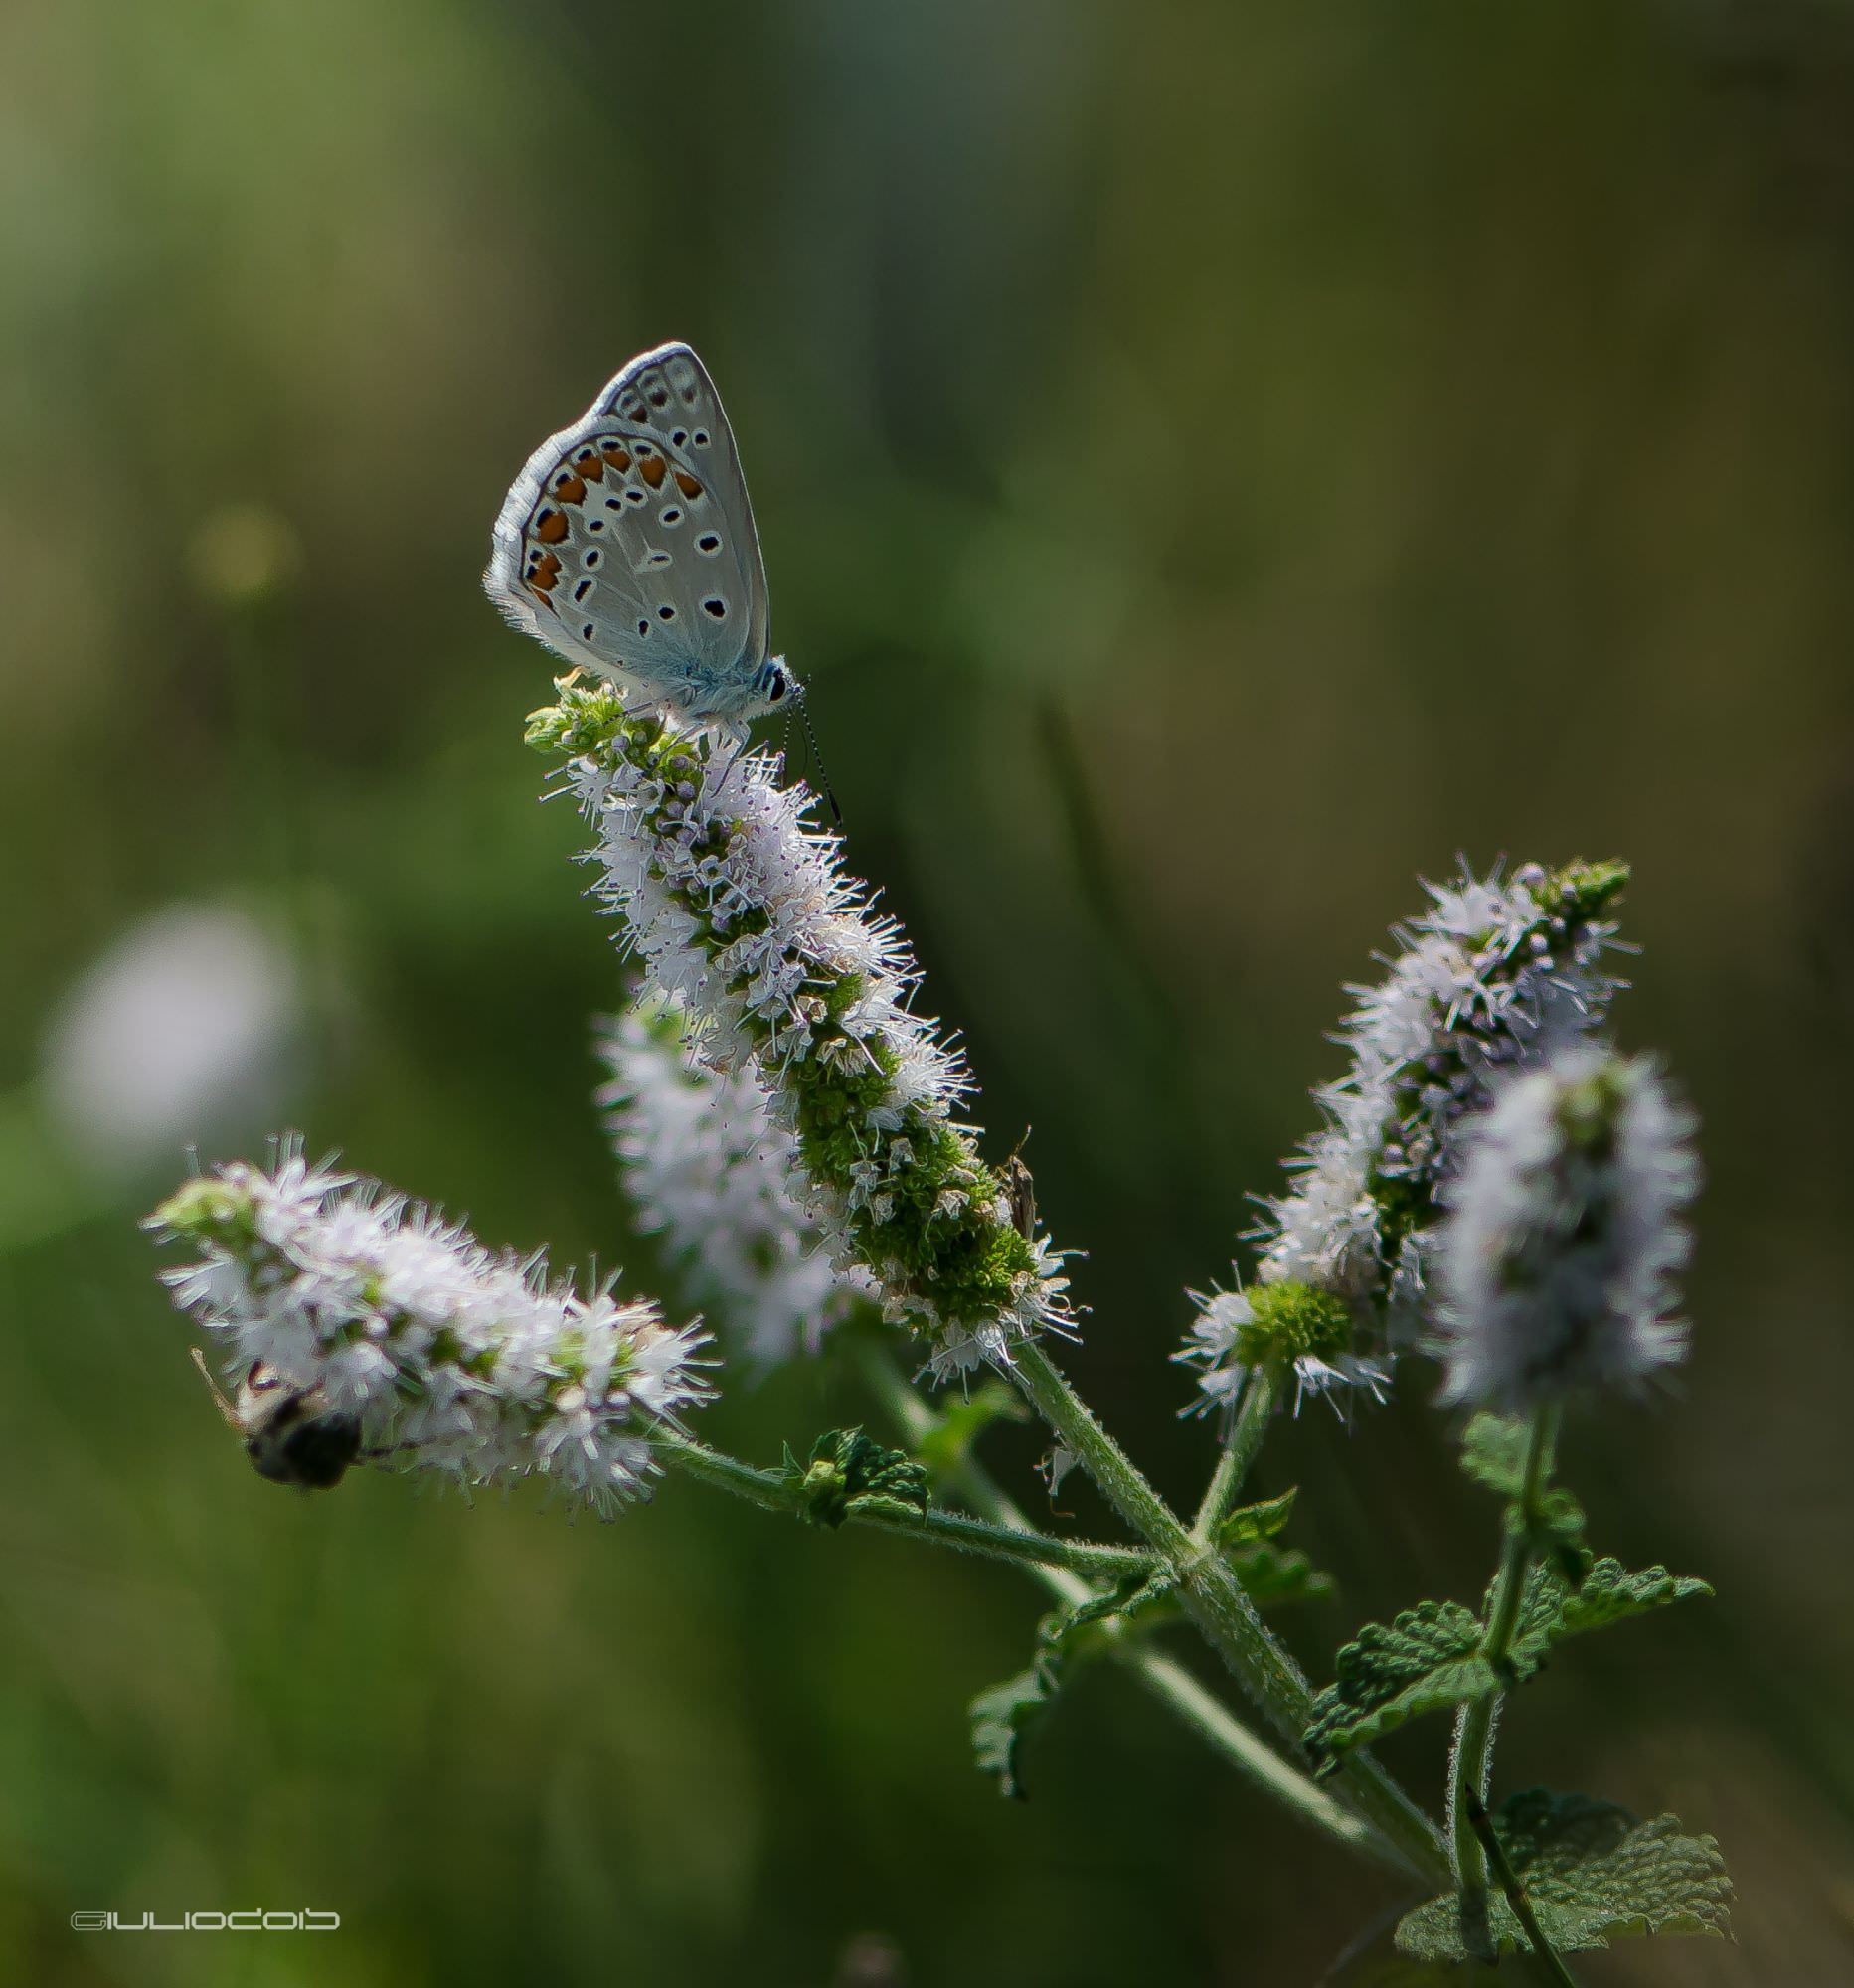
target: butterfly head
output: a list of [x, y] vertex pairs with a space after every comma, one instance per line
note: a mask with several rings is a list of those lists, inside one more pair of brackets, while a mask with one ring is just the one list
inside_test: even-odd
[[753, 680], [752, 686], [756, 712], [765, 713], [781, 709], [790, 710], [802, 702], [804, 695], [803, 685], [781, 657], [773, 656], [760, 665]]

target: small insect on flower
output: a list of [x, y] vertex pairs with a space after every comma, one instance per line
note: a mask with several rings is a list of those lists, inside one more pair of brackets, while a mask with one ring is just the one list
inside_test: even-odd
[[191, 1355], [226, 1423], [240, 1436], [257, 1474], [270, 1481], [307, 1490], [332, 1489], [362, 1455], [362, 1431], [358, 1415], [332, 1407], [322, 1386], [297, 1387], [263, 1361], [253, 1361], [241, 1379], [236, 1400], [228, 1398], [213, 1377], [203, 1351], [196, 1347]]

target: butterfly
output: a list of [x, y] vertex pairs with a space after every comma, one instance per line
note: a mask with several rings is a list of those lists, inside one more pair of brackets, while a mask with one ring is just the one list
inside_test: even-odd
[[768, 600], [763, 561], [732, 430], [707, 368], [689, 345], [673, 341], [633, 358], [614, 376], [580, 419], [542, 443], [517, 477], [496, 521], [484, 588], [510, 621], [566, 659], [613, 681], [630, 704], [666, 706], [691, 724], [718, 724], [743, 739], [748, 720], [803, 698], [799, 679], [768, 648]]

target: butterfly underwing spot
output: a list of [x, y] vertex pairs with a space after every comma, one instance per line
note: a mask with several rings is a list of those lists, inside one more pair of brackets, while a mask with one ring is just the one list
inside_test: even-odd
[[[588, 550], [583, 556], [583, 566], [589, 570], [594, 569], [601, 563], [602, 555], [598, 549], [594, 548]], [[591, 522], [595, 525], [599, 522], [595, 520]]]
[[673, 562], [672, 554], [660, 549], [649, 549], [637, 563], [637, 571], [670, 566]]
[[675, 609], [672, 604], [664, 603], [657, 608], [658, 618], [665, 622], [673, 622], [676, 617]]
[[545, 507], [537, 514], [533, 535], [547, 545], [558, 544], [568, 536], [568, 522], [563, 512], [551, 507]]
[[576, 585], [574, 591], [574, 598], [576, 602], [583, 602], [588, 594], [594, 588], [596, 582], [590, 579], [582, 579]]
[[718, 596], [711, 596], [702, 602], [706, 612], [718, 621], [726, 618], [727, 609], [725, 600]]
[[667, 465], [663, 457], [653, 452], [646, 455], [640, 449], [638, 467], [638, 473], [653, 491], [660, 488], [667, 473]]
[[637, 631], [640, 637], [648, 637], [651, 632], [651, 626], [648, 620], [640, 617], [637, 623]]
[[682, 521], [683, 513], [680, 508], [673, 506], [667, 506], [659, 512], [659, 520], [665, 527], [674, 527]]
[[696, 477], [679, 468], [673, 472], [675, 482], [685, 499], [694, 500], [703, 495], [703, 487]]
[[718, 554], [721, 549], [722, 542], [718, 534], [711, 532], [700, 535], [696, 542], [698, 550], [703, 554], [711, 556]]
[[621, 474], [628, 472], [632, 464], [632, 456], [615, 438], [608, 438], [601, 442], [600, 447], [604, 460]]
[[658, 378], [651, 381], [646, 390], [646, 396], [653, 406], [660, 410], [668, 405], [670, 397], [667, 389]]
[[582, 638], [589, 643], [593, 639], [594, 627], [592, 623], [588, 622], [583, 625]]
[[570, 469], [563, 469], [554, 480], [553, 487], [554, 495], [564, 503], [579, 505], [584, 503], [587, 493], [585, 482]]
[[625, 500], [633, 505], [641, 505], [647, 502], [647, 492], [635, 486], [627, 487], [625, 494]]
[[589, 446], [578, 451], [574, 458], [574, 467], [582, 478], [602, 483], [604, 475], [604, 464], [599, 452]]
[[672, 444], [678, 448], [684, 447], [688, 440], [688, 431], [684, 428], [678, 427], [672, 432], [671, 437]]
[[710, 445], [711, 438], [706, 429], [697, 429], [694, 433], [693, 438], [694, 444], [699, 447], [706, 447]]

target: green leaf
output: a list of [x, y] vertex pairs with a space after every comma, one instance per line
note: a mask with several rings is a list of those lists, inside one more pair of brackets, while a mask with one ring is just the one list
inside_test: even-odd
[[1500, 1417], [1484, 1410], [1472, 1416], [1463, 1435], [1460, 1462], [1463, 1472], [1503, 1497], [1517, 1498], [1522, 1494], [1530, 1425], [1524, 1418]]
[[1483, 1631], [1480, 1619], [1460, 1603], [1425, 1601], [1399, 1614], [1390, 1625], [1368, 1624], [1337, 1654], [1335, 1682], [1317, 1694], [1313, 1702], [1314, 1717], [1302, 1740], [1319, 1772], [1330, 1772], [1342, 1755], [1422, 1714], [1447, 1708], [1501, 1687], [1503, 1681], [1478, 1653]]
[[1234, 1548], [1271, 1538], [1284, 1528], [1290, 1517], [1297, 1491], [1290, 1489], [1277, 1497], [1234, 1509], [1217, 1525], [1214, 1536], [1217, 1544], [1225, 1548]]
[[1559, 1637], [1600, 1628], [1686, 1598], [1713, 1596], [1714, 1590], [1703, 1578], [1673, 1575], [1660, 1564], [1636, 1573], [1626, 1572], [1613, 1557], [1597, 1561], [1581, 1584], [1566, 1598], [1557, 1632]]
[[1260, 1608], [1328, 1599], [1335, 1589], [1331, 1576], [1315, 1568], [1304, 1552], [1279, 1548], [1264, 1540], [1231, 1555], [1229, 1563], [1250, 1597]]
[[1061, 1686], [1061, 1663], [1040, 1651], [1027, 1670], [974, 1697], [968, 1710], [975, 1762], [981, 1772], [995, 1776], [1005, 1797], [1022, 1800], [1028, 1796], [1018, 1769], [1019, 1748], [1028, 1729], [1048, 1710]]
[[1611, 1557], [1596, 1562], [1575, 1587], [1555, 1561], [1541, 1561], [1531, 1568], [1507, 1661], [1497, 1668], [1480, 1655], [1484, 1619], [1457, 1603], [1425, 1602], [1397, 1616], [1391, 1625], [1369, 1624], [1337, 1654], [1335, 1682], [1317, 1694], [1303, 1742], [1320, 1772], [1329, 1771], [1341, 1755], [1424, 1714], [1443, 1710], [1530, 1679], [1561, 1640], [1713, 1590], [1701, 1579], [1671, 1575], [1662, 1566], [1631, 1574]]
[[988, 1381], [965, 1398], [953, 1398], [936, 1416], [933, 1426], [921, 1438], [916, 1452], [937, 1484], [956, 1472], [967, 1460], [978, 1437], [994, 1422], [1003, 1419], [1021, 1421], [1027, 1419], [1027, 1409], [1015, 1392], [1000, 1382]]
[[[1677, 1932], [1727, 1937], [1732, 1890], [1715, 1838], [1684, 1834], [1672, 1814], [1641, 1823], [1612, 1803], [1531, 1787], [1505, 1801], [1491, 1821], [1548, 1940], [1563, 1953], [1604, 1948], [1612, 1938]], [[1458, 1895], [1440, 1894], [1406, 1915], [1398, 1927], [1397, 1945], [1421, 1961], [1460, 1961], [1477, 1952], [1523, 1950], [1530, 1944], [1505, 1899], [1496, 1888], [1487, 1901], [1486, 1915], [1464, 1931]]]
[[1661, 1565], [1639, 1572], [1628, 1572], [1613, 1557], [1595, 1561], [1579, 1584], [1572, 1586], [1555, 1564], [1540, 1562], [1531, 1570], [1513, 1649], [1514, 1682], [1522, 1682], [1536, 1672], [1552, 1648], [1568, 1636], [1605, 1627], [1683, 1599], [1713, 1594], [1710, 1584], [1696, 1577], [1671, 1575]]
[[786, 1484], [800, 1498], [802, 1516], [811, 1523], [836, 1528], [857, 1508], [876, 1503], [925, 1515], [929, 1497], [927, 1473], [920, 1461], [878, 1443], [857, 1428], [831, 1430], [818, 1437], [806, 1462], [800, 1463], [788, 1446], [784, 1452], [783, 1473]]
[[1028, 1669], [977, 1695], [970, 1704], [969, 1715], [975, 1761], [981, 1772], [996, 1776], [1006, 1797], [1023, 1800], [1027, 1794], [1019, 1768], [1019, 1753], [1025, 1736], [1054, 1703], [1073, 1665], [1099, 1650], [1106, 1625], [1115, 1619], [1130, 1620], [1171, 1603], [1173, 1582], [1169, 1575], [1144, 1580], [1135, 1574], [1069, 1609], [1044, 1616], [1039, 1624], [1037, 1646]]

